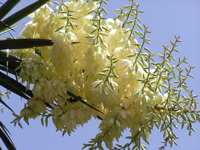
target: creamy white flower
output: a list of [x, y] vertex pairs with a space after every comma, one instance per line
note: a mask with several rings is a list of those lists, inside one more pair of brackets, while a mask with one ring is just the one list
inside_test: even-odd
[[[30, 111], [40, 113], [46, 110], [46, 102], [54, 108], [51, 112], [53, 116], [53, 121], [57, 129], [61, 130], [64, 128], [71, 130], [77, 128], [77, 124], [81, 126], [93, 117], [101, 116], [104, 119], [100, 125], [101, 134], [105, 133], [103, 128], [112, 127], [116, 133], [116, 135], [109, 131], [111, 140], [119, 139], [122, 131], [129, 127], [133, 136], [137, 131], [139, 126], [145, 122], [144, 116], [149, 112], [149, 107], [153, 107], [160, 104], [167, 98], [165, 94], [162, 98], [161, 93], [156, 94], [145, 87], [143, 93], [140, 92], [144, 84], [137, 79], [142, 79], [148, 75], [141, 67], [138, 62], [134, 63], [136, 57], [126, 57], [137, 52], [134, 44], [138, 42], [132, 35], [129, 39], [130, 33], [124, 33], [123, 23], [118, 19], [114, 20], [110, 18], [106, 20], [104, 25], [109, 31], [102, 29], [100, 32], [108, 34], [108, 36], [99, 35], [105, 43], [92, 44], [98, 32], [91, 33], [96, 27], [92, 25], [93, 13], [88, 15], [88, 12], [97, 8], [97, 4], [89, 0], [88, 3], [82, 0], [65, 2], [69, 9], [76, 12], [70, 14], [77, 19], [68, 19], [74, 26], [74, 30], [67, 24], [68, 30], [66, 33], [66, 27], [67, 19], [59, 19], [68, 15], [62, 13], [56, 13], [46, 5], [37, 11], [32, 19], [25, 27], [22, 32], [22, 36], [26, 38], [43, 38], [52, 40], [54, 46], [47, 46], [39, 48], [42, 54], [36, 54], [34, 49], [13, 50], [11, 54], [23, 59], [21, 66], [21, 70], [22, 82], [27, 82], [29, 86], [32, 82], [33, 86], [32, 92], [34, 97], [28, 101], [29, 108], [25, 108], [20, 114], [27, 118]], [[82, 97], [84, 101], [106, 114], [103, 115], [87, 106], [79, 102], [71, 103], [67, 100], [71, 97], [67, 95], [67, 90], [78, 96]], [[112, 62], [106, 58], [111, 56], [119, 61], [113, 64], [116, 67], [110, 68]], [[108, 76], [110, 70], [114, 71], [119, 78]], [[60, 30], [55, 32], [60, 26], [65, 26]], [[69, 11], [64, 6], [62, 11]], [[105, 75], [98, 74], [104, 70]], [[108, 145], [112, 146], [112, 140]], [[134, 96], [137, 91], [138, 95]], [[92, 38], [84, 38], [90, 36]], [[136, 64], [138, 69], [135, 69]], [[109, 138], [107, 135], [105, 139]]]

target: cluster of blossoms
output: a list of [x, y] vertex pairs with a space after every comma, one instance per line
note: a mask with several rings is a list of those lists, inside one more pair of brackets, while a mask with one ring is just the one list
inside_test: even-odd
[[[53, 117], [53, 121], [57, 129], [61, 130], [65, 128], [69, 130], [76, 129], [77, 125], [82, 125], [92, 118], [101, 117], [102, 121], [100, 125], [101, 132], [96, 136], [105, 136], [107, 146], [112, 148], [112, 142], [114, 139], [118, 140], [124, 130], [128, 127], [132, 135], [136, 134], [138, 127], [145, 123], [145, 116], [150, 112], [154, 106], [158, 106], [167, 97], [158, 92], [154, 93], [144, 86], [143, 92], [136, 93], [143, 88], [143, 83], [137, 80], [143, 78], [148, 75], [139, 64], [137, 70], [133, 66], [135, 58], [126, 56], [136, 53], [136, 46], [137, 40], [128, 32], [123, 32], [126, 30], [122, 26], [123, 23], [117, 19], [108, 19], [102, 22], [104, 28], [101, 28], [101, 34], [94, 32], [95, 28], [93, 20], [95, 13], [87, 13], [99, 6], [93, 1], [86, 2], [80, 0], [76, 1], [65, 2], [62, 6], [62, 10], [54, 11], [45, 4], [40, 10], [37, 10], [32, 19], [22, 31], [22, 36], [26, 38], [34, 38], [51, 39], [54, 45], [39, 48], [39, 52], [33, 49], [12, 50], [12, 54], [22, 59], [21, 68], [21, 73], [22, 82], [27, 82], [27, 88], [33, 83], [32, 92], [34, 96], [27, 103], [28, 106], [21, 111], [21, 116], [29, 118], [32, 111], [38, 114], [30, 117], [35, 118], [39, 114], [47, 112], [46, 104], [50, 105], [53, 109], [49, 112]], [[82, 98], [84, 102], [101, 111], [101, 113], [79, 101], [69, 101], [70, 97], [66, 92], [69, 91], [77, 96]], [[104, 42], [93, 42], [95, 37], [100, 37], [96, 39]], [[147, 138], [149, 132], [147, 128], [146, 133]], [[107, 132], [111, 127], [115, 134], [110, 130]], [[155, 88], [152, 83], [152, 88]], [[106, 131], [107, 135], [104, 135]]]

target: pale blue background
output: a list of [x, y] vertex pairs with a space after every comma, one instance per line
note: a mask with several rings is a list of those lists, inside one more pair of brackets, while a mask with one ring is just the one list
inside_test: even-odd
[[[155, 53], [159, 53], [163, 50], [162, 45], [170, 45], [169, 39], [170, 40], [174, 41], [174, 34], [180, 35], [183, 42], [179, 44], [178, 50], [180, 50], [180, 53], [175, 55], [177, 57], [183, 57], [185, 54], [188, 58], [188, 63], [194, 65], [195, 67], [191, 74], [195, 76], [195, 79], [189, 79], [187, 83], [191, 90], [192, 88], [195, 94], [199, 94], [200, 90], [199, 86], [200, 82], [199, 76], [200, 72], [200, 37], [199, 39], [200, 33], [200, 1], [198, 0], [137, 0], [141, 5], [140, 9], [145, 10], [144, 14], [139, 15], [139, 17], [143, 22], [153, 32], [147, 36], [151, 39], [151, 44], [147, 47]], [[97, 134], [98, 130], [99, 121], [93, 119], [73, 133], [71, 137], [66, 136], [62, 138], [61, 132], [56, 132], [55, 127], [50, 120], [48, 128], [42, 126], [39, 118], [35, 120], [30, 120], [30, 126], [26, 125], [26, 123], [22, 121], [23, 129], [18, 126], [14, 127], [9, 122], [13, 120], [14, 118], [9, 110], [0, 114], [0, 119], [12, 133], [12, 138], [18, 150], [42, 150], [46, 149], [51, 150], [77, 150], [81, 149], [84, 143], [86, 143]], [[175, 130], [175, 133], [181, 138], [177, 141], [178, 147], [174, 145], [171, 149], [168, 144], [167, 150], [188, 150], [186, 149], [195, 150], [200, 150], [200, 123], [195, 123], [194, 127], [197, 131], [191, 135], [193, 136], [188, 136], [188, 131], [184, 130]], [[4, 99], [14, 110], [18, 114], [23, 107], [25, 100], [22, 100], [17, 96], [13, 94], [9, 100]], [[150, 140], [150, 145], [148, 146], [150, 150], [157, 150], [162, 144], [162, 134], [155, 129]], [[128, 4], [127, 0], [110, 0], [108, 8], [106, 7], [110, 17], [116, 17], [117, 15], [113, 10]], [[30, 4], [35, 1], [22, 0], [12, 13], [19, 9]], [[19, 23], [27, 23], [31, 18], [26, 18]], [[6, 148], [0, 139], [0, 144], [4, 150]], [[125, 143], [123, 136], [120, 141], [121, 144]], [[5, 38], [9, 35], [2, 35], [0, 38]], [[17, 33], [21, 32], [22, 28], [18, 28]], [[124, 135], [124, 137], [129, 135], [128, 130]], [[21, 35], [12, 33], [17, 37]], [[6, 2], [4, 0], [0, 2]], [[4, 90], [1, 87], [0, 90]], [[199, 102], [199, 97], [197, 99]]]

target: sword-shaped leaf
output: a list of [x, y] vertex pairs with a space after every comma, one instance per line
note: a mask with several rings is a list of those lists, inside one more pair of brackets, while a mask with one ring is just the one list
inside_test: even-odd
[[0, 35], [4, 34], [9, 31], [11, 30], [15, 30], [14, 29], [23, 25], [25, 24], [21, 24], [16, 26], [15, 26], [5, 29], [4, 30], [0, 32]]
[[30, 48], [44, 46], [48, 46], [53, 45], [53, 42], [51, 40], [45, 39], [9, 39], [7, 40], [0, 40], [0, 49], [17, 49]]
[[1, 103], [14, 113], [14, 111], [3, 101], [0, 97], [0, 103]]
[[[7, 25], [10, 26], [14, 24], [30, 14], [31, 13], [33, 12], [40, 7], [49, 1], [50, 0], [39, 0], [34, 3], [22, 9], [9, 17], [6, 19], [2, 21]], [[7, 28], [4, 24], [0, 24], [0, 31], [5, 30], [3, 29]]]
[[8, 149], [9, 150], [16, 150], [15, 146], [13, 142], [8, 134], [9, 133], [10, 134], [9, 130], [5, 127], [3, 123], [0, 121], [0, 127], [3, 129], [0, 129], [0, 137]]
[[[29, 98], [33, 96], [32, 92], [30, 91], [32, 90], [26, 90], [26, 87], [24, 86], [20, 83], [16, 81], [10, 77], [6, 75], [1, 72], [0, 73], [0, 85], [1, 85], [7, 89], [8, 89], [13, 92], [22, 97], [28, 100]], [[28, 97], [29, 95], [30, 97]]]
[[[20, 66], [20, 62], [23, 61], [11, 55], [6, 55], [8, 54], [4, 51], [1, 51], [0, 49], [0, 60], [7, 59], [11, 59], [16, 61], [0, 61], [0, 69], [4, 71], [8, 71], [8, 72], [13, 74], [15, 75], [20, 73], [20, 70], [16, 70], [16, 68]], [[8, 62], [10, 63], [7, 63]]]
[[4, 66], [0, 66], [0, 70], [10, 73], [16, 76], [19, 76], [19, 71], [16, 71], [11, 69]]
[[8, 0], [6, 3], [1, 6], [0, 11], [0, 20], [6, 16], [15, 6], [16, 5], [21, 1], [19, 0], [13, 0], [15, 1], [11, 0]]

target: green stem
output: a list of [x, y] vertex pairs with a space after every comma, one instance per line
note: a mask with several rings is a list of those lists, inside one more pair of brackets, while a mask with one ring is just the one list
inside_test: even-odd
[[[147, 59], [148, 59], [148, 66], [149, 64], [148, 69], [148, 74], [145, 82], [143, 88], [144, 89], [145, 88], [147, 83], [149, 83], [149, 78], [151, 73], [150, 68], [150, 64], [151, 66], [150, 59], [151, 55], [150, 53]], [[145, 90], [141, 90], [143, 91]]]
[[[132, 4], [129, 9], [131, 11], [129, 11], [126, 19], [122, 26], [122, 28], [124, 28], [127, 22], [132, 11], [132, 9], [134, 5], [134, 1], [132, 0]], [[137, 14], [136, 17], [137, 19]], [[136, 23], [136, 18], [135, 21]], [[135, 24], [135, 23], [134, 22], [134, 24]]]
[[133, 68], [135, 66], [138, 60], [140, 55], [142, 52], [145, 42], [145, 37], [147, 32], [146, 32], [148, 27], [145, 27], [144, 35], [143, 38], [143, 42], [140, 48], [138, 49], [140, 49], [138, 54], [137, 55], [135, 60], [133, 64]]
[[[157, 91], [159, 85], [160, 79], [161, 81], [161, 76], [164, 71], [164, 68], [163, 70], [161, 69], [159, 76], [159, 77], [156, 84], [158, 86], [155, 87], [155, 91]], [[163, 68], [166, 60], [165, 57], [166, 51], [166, 47], [164, 47], [164, 52], [163, 61], [161, 67], [162, 68]]]

